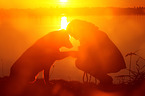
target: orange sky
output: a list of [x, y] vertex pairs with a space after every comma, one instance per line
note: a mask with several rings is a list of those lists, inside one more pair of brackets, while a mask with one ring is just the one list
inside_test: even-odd
[[60, 1], [61, 0], [0, 0], [0, 8], [32, 8], [47, 7], [126, 7], [141, 6], [145, 6], [145, 0], [84, 0], [86, 1], [82, 0], [67, 0], [67, 2], [62, 4]]

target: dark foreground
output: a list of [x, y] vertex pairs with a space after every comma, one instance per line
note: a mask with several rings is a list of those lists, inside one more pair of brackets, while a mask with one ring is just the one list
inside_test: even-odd
[[[123, 84], [108, 86], [107, 85], [105, 86], [96, 85], [95, 83], [82, 83], [77, 81], [73, 81], [57, 80], [51, 80], [49, 85], [47, 87], [44, 83], [42, 79], [37, 79], [35, 83], [31, 84], [28, 84], [24, 89], [19, 95], [20, 96], [145, 96], [145, 82], [137, 86], [131, 85]], [[6, 77], [4, 78], [0, 78], [0, 96], [5, 96], [1, 93], [4, 93], [3, 88], [6, 87], [7, 87], [6, 84], [8, 82], [8, 78]]]

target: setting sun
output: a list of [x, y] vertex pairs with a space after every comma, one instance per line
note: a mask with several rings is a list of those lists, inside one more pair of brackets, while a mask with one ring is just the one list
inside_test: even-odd
[[60, 0], [60, 2], [67, 2], [67, 0]]

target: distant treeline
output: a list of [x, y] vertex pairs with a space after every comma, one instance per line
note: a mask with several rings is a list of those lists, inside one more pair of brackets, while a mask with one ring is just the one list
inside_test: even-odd
[[61, 15], [76, 16], [81, 15], [85, 16], [92, 15], [145, 15], [145, 9], [144, 7], [130, 8], [121, 8], [109, 7], [105, 8], [101, 7], [98, 7], [94, 8], [44, 8], [28, 9], [0, 9], [0, 16], [17, 16], [21, 15], [36, 16], [57, 16]]

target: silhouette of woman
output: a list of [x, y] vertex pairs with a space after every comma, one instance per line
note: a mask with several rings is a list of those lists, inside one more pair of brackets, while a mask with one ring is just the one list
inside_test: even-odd
[[126, 68], [125, 63], [125, 62], [121, 53], [117, 47], [115, 45], [109, 38], [106, 33], [103, 32], [97, 29], [99, 28], [93, 24], [92, 23], [81, 20], [74, 20], [70, 22], [67, 27], [67, 31], [71, 36], [80, 41], [79, 52], [77, 56], [77, 59], [75, 63], [77, 68], [78, 68], [86, 73], [88, 73], [93, 76], [99, 80], [101, 85], [105, 85], [112, 84], [113, 79], [112, 78], [112, 77], [106, 74], [110, 73], [114, 73], [119, 71], [122, 69]]

